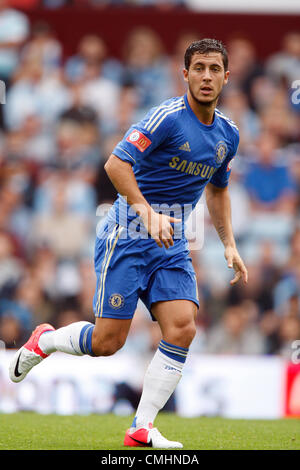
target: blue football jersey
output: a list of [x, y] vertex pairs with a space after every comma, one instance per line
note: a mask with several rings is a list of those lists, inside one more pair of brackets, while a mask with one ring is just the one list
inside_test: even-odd
[[[185, 215], [190, 213], [197, 203], [205, 187], [208, 182], [222, 188], [227, 186], [231, 170], [231, 160], [235, 156], [239, 141], [239, 134], [237, 126], [217, 109], [215, 110], [213, 124], [205, 125], [199, 121], [189, 105], [186, 95], [167, 100], [157, 107], [151, 109], [144, 119], [138, 123], [131, 126], [121, 142], [115, 147], [112, 153], [119, 158], [131, 164], [139, 187], [143, 195], [152, 207], [159, 210], [164, 207], [174, 207], [173, 215], [183, 218], [183, 213], [178, 212], [176, 208], [185, 208]], [[129, 208], [123, 196], [119, 195], [113, 207], [115, 214], [128, 213]], [[131, 213], [129, 220], [133, 218], [135, 214]]]

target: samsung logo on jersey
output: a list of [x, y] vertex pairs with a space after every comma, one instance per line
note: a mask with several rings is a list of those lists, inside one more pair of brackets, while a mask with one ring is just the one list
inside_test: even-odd
[[198, 176], [198, 174], [201, 178], [210, 179], [218, 168], [213, 167], [205, 164], [192, 161], [188, 161], [177, 156], [175, 156], [170, 160], [169, 165], [170, 167], [180, 172], [185, 173], [191, 175]]

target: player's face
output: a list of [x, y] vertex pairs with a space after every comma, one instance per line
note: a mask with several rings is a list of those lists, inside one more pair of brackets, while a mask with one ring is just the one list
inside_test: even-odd
[[184, 79], [188, 84], [190, 93], [193, 99], [200, 104], [205, 105], [210, 105], [216, 102], [220, 94], [224, 84], [226, 84], [228, 80], [229, 72], [224, 70], [224, 67], [221, 53], [215, 52], [211, 52], [206, 54], [195, 53], [192, 57], [190, 66], [188, 70], [184, 69]]

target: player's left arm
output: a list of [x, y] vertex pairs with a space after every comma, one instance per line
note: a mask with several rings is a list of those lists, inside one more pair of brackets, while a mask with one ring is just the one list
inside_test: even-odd
[[248, 281], [248, 273], [245, 265], [237, 249], [233, 232], [231, 213], [231, 202], [228, 187], [233, 160], [236, 156], [239, 143], [239, 133], [235, 124], [231, 122], [229, 135], [231, 143], [228, 154], [222, 164], [212, 177], [206, 187], [206, 197], [207, 205], [212, 221], [223, 244], [225, 249], [224, 255], [229, 268], [233, 268], [235, 272], [234, 278], [230, 281], [231, 285], [236, 284], [241, 278], [246, 284]]
[[235, 271], [235, 276], [230, 282], [232, 286], [242, 278], [245, 284], [248, 282], [248, 273], [244, 263], [237, 249], [232, 227], [231, 214], [231, 204], [228, 186], [224, 187], [219, 187], [209, 182], [206, 187], [206, 201], [210, 216], [218, 234], [224, 246], [225, 250], [224, 255], [229, 268], [233, 268]]

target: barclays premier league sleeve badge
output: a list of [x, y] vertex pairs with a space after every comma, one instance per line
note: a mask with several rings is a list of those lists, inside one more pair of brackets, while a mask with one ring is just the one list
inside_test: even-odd
[[126, 141], [134, 145], [140, 152], [144, 152], [151, 144], [151, 140], [146, 137], [143, 133], [137, 130], [133, 130], [128, 136], [126, 139]]

